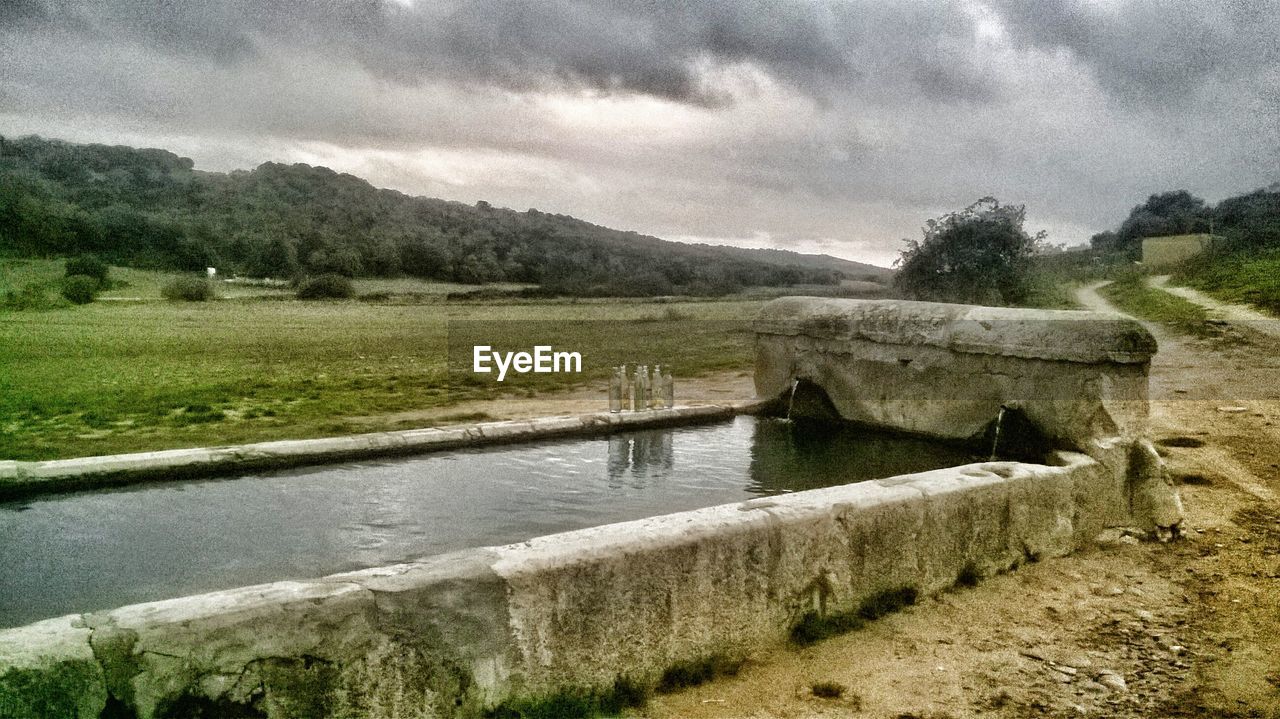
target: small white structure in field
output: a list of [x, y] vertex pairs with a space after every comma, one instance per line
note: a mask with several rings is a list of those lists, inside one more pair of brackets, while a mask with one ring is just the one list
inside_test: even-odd
[[216, 277], [217, 272], [215, 267], [206, 267], [207, 278], [212, 279]]

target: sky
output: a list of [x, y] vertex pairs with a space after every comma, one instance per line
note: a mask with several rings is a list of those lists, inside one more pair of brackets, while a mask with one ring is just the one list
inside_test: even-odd
[[1280, 0], [1227, 2], [1071, 1], [699, 0], [275, 0], [0, 0], [0, 133], [171, 149], [206, 170], [250, 169], [267, 160], [323, 165], [411, 194], [573, 215], [600, 224], [677, 240], [824, 253], [888, 266], [928, 219], [988, 196], [1027, 207], [1028, 230], [1046, 229], [1051, 243], [1075, 245], [1118, 223], [1151, 193], [1184, 188], [1211, 202], [1280, 181]]

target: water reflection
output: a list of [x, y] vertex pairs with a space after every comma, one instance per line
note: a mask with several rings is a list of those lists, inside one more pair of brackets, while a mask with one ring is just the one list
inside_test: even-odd
[[672, 428], [611, 435], [608, 439], [608, 474], [609, 486], [615, 489], [627, 486], [637, 489], [643, 489], [650, 478], [662, 478], [670, 475], [675, 467], [675, 432]]
[[0, 627], [49, 617], [261, 582], [317, 576], [471, 547], [519, 542], [535, 536], [794, 491], [957, 464], [974, 458], [947, 447], [849, 429], [740, 416], [726, 423], [430, 454], [418, 457], [313, 467], [226, 479], [144, 484], [112, 491], [84, 492], [0, 505]]

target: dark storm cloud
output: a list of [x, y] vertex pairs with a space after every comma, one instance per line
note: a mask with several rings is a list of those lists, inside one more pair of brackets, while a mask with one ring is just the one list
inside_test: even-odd
[[245, 61], [267, 46], [314, 50], [354, 59], [375, 75], [403, 82], [443, 80], [486, 83], [513, 90], [577, 87], [605, 91], [627, 91], [704, 104], [721, 100], [716, 88], [707, 86], [701, 70], [703, 64], [750, 63], [793, 83], [833, 82], [852, 73], [839, 37], [832, 35], [836, 9], [817, 4], [766, 0], [732, 3], [554, 0], [479, 0], [463, 3], [402, 3], [379, 1], [249, 3], [238, 0], [119, 3], [21, 0], [8, 12], [24, 22], [10, 24], [17, 31], [39, 28], [139, 43], [169, 54], [206, 57], [221, 62]]
[[1214, 2], [946, 0], [938, 2], [871, 0], [752, 0], [717, 2], [662, 0], [279, 0], [0, 0], [0, 132], [33, 132], [72, 139], [171, 147], [210, 169], [246, 167], [268, 159], [326, 164], [416, 194], [576, 214], [606, 224], [671, 236], [801, 242], [807, 249], [847, 247], [884, 261], [900, 237], [915, 236], [923, 220], [993, 193], [1005, 202], [1026, 203], [1032, 224], [1064, 229], [1054, 241], [1079, 241], [1117, 221], [1149, 193], [1184, 187], [1211, 200], [1273, 182], [1280, 152], [1280, 2]]
[[1045, 48], [1065, 48], [1087, 65], [1106, 88], [1122, 97], [1154, 102], [1178, 102], [1213, 78], [1229, 81], [1250, 76], [1255, 69], [1275, 65], [1280, 59], [1280, 10], [1275, 3], [1262, 0], [1232, 0], [1223, 3], [1175, 2], [1080, 3], [1057, 0], [1002, 0], [999, 7], [1011, 34], [1021, 42]]

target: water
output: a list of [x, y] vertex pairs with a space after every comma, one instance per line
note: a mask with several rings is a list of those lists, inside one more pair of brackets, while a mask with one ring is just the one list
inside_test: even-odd
[[994, 432], [994, 436], [989, 459], [994, 461], [997, 456], [997, 452], [999, 445], [1001, 429], [1007, 407], [1001, 406], [995, 422]]
[[534, 536], [783, 493], [977, 461], [972, 455], [948, 446], [808, 423], [740, 417], [725, 423], [424, 455], [420, 457], [330, 465], [215, 480], [156, 483], [0, 504], [0, 626], [12, 626], [44, 618], [257, 583], [302, 578], [391, 563], [463, 548], [521, 541]]

